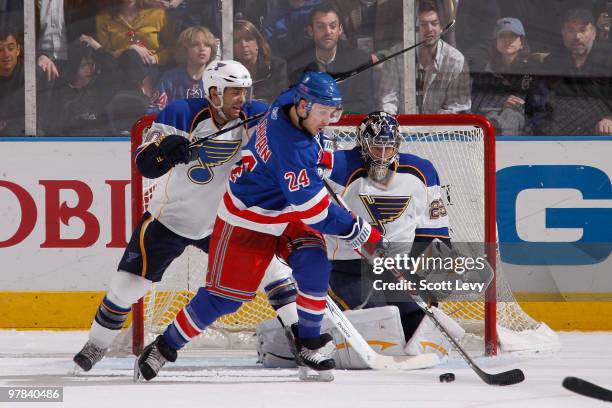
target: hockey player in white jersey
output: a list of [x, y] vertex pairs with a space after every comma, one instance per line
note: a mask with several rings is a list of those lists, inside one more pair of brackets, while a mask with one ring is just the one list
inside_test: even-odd
[[[89, 339], [81, 351], [74, 356], [74, 363], [87, 372], [102, 358], [125, 322], [132, 305], [148, 291], [153, 282], [160, 281], [169, 264], [182, 253], [189, 244], [207, 252], [218, 205], [225, 190], [230, 170], [241, 158], [240, 149], [248, 140], [250, 132], [246, 125], [227, 132], [205, 142], [197, 150], [197, 159], [192, 161], [189, 143], [238, 123], [267, 109], [267, 104], [255, 101], [246, 103], [246, 93], [253, 83], [248, 70], [236, 61], [215, 61], [208, 66], [203, 75], [206, 97], [176, 101], [169, 105], [159, 114], [134, 158], [141, 173], [148, 178], [160, 178], [148, 208], [133, 233], [108, 290], [97, 311], [89, 333]], [[295, 288], [285, 277], [268, 283], [267, 289], [274, 290], [274, 298], [270, 301], [276, 309], [295, 299]], [[298, 321], [294, 306], [280, 310], [279, 315], [285, 316], [288, 324]], [[251, 122], [248, 127], [253, 128], [255, 124]]]
[[[400, 153], [399, 148], [402, 141], [397, 120], [391, 115], [384, 112], [373, 112], [363, 120], [358, 130], [357, 146], [351, 150], [339, 150], [334, 153], [334, 165], [330, 177], [333, 186], [353, 212], [381, 230], [393, 247], [401, 248], [412, 256], [418, 256], [435, 238], [450, 244], [448, 216], [441, 195], [441, 189], [437, 171], [431, 162], [412, 154]], [[333, 236], [326, 235], [328, 256], [332, 262], [332, 271], [330, 281], [330, 295], [343, 309], [370, 308], [388, 305], [398, 306], [408, 354], [436, 351], [443, 359], [450, 345], [424, 316], [424, 312], [405, 295], [395, 295], [394, 299], [387, 299], [385, 292], [373, 290], [372, 280], [386, 277], [374, 275], [350, 246]], [[458, 338], [465, 333], [458, 324], [434, 307], [435, 313]], [[367, 338], [372, 333], [361, 333]]]

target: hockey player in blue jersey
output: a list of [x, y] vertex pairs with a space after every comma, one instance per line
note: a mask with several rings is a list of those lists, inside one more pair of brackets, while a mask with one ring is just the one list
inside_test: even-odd
[[[237, 61], [215, 61], [207, 67], [203, 77], [207, 85], [206, 98], [196, 98], [176, 101], [168, 105], [157, 117], [134, 159], [144, 177], [155, 178], [162, 176], [148, 206], [130, 240], [107, 292], [98, 309], [89, 334], [89, 339], [81, 351], [74, 356], [75, 363], [86, 372], [102, 358], [120, 330], [128, 315], [131, 305], [144, 295], [154, 282], [160, 281], [169, 264], [190, 245], [207, 252], [218, 205], [224, 193], [231, 168], [240, 160], [240, 148], [249, 138], [249, 128], [240, 127], [207, 141], [197, 150], [198, 159], [190, 162], [189, 143], [222, 129], [236, 124], [251, 116], [265, 111], [268, 107], [261, 102], [245, 103], [246, 95], [252, 83], [248, 70]], [[277, 309], [295, 298], [295, 288], [286, 278], [271, 282], [269, 289], [274, 289], [275, 302], [271, 302]], [[292, 316], [286, 315], [289, 324], [298, 319], [295, 311]], [[293, 306], [284, 310], [296, 310]]]
[[221, 203], [211, 238], [209, 268], [206, 284], [159, 337], [144, 350], [137, 363], [140, 375], [147, 380], [154, 378], [166, 361], [176, 361], [177, 351], [220, 316], [237, 310], [242, 303], [252, 299], [261, 280], [266, 266], [275, 255], [286, 261], [292, 270], [298, 289], [296, 301], [299, 319], [298, 325], [292, 327], [298, 363], [316, 371], [320, 379], [331, 380], [335, 361], [321, 351], [332, 339], [320, 332], [325, 305], [330, 269], [322, 233], [336, 235], [354, 249], [366, 243], [378, 243], [382, 241], [381, 233], [365, 221], [331, 202], [318, 170], [324, 156], [322, 129], [341, 116], [341, 94], [333, 78], [322, 72], [307, 72], [295, 87], [278, 98], [256, 128], [256, 132], [242, 152], [242, 165], [232, 171], [228, 187]]

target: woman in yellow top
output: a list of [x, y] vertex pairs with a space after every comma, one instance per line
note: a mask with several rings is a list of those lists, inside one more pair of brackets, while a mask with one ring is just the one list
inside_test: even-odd
[[143, 92], [151, 91], [157, 72], [157, 65], [162, 65], [172, 62], [174, 40], [173, 42], [174, 31], [163, 9], [159, 8], [147, 8], [142, 0], [113, 0], [108, 9], [96, 16], [96, 24], [98, 39], [104, 49], [111, 53], [118, 59], [119, 65], [126, 73], [128, 81], [134, 81], [144, 84]]

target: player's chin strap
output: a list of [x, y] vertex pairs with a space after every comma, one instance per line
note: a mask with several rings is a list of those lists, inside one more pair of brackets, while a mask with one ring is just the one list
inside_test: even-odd
[[[519, 368], [496, 374], [490, 374], [485, 372], [470, 358], [457, 341], [440, 322], [438, 318], [421, 298], [407, 290], [406, 293], [417, 305], [432, 321], [442, 334], [452, 345], [455, 350], [476, 373], [484, 382], [490, 385], [510, 385], [522, 382], [525, 379], [524, 374]], [[325, 187], [334, 201], [343, 208], [349, 212], [349, 209], [343, 199], [334, 192], [327, 180], [323, 179]], [[386, 268], [400, 282], [407, 280], [402, 273], [394, 268]], [[355, 250], [362, 258], [367, 259], [358, 249]]]
[[206, 98], [210, 105], [214, 108], [216, 112], [223, 121], [227, 122], [228, 120], [225, 114], [222, 109], [223, 107], [223, 99], [222, 94], [218, 95], [221, 102], [218, 106], [211, 100], [213, 99]]

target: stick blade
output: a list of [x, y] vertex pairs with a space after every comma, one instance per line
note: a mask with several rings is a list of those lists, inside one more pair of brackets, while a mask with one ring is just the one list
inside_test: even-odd
[[519, 369], [515, 369], [497, 374], [488, 374], [488, 381], [486, 380], [484, 381], [491, 385], [496, 385], [503, 386], [516, 384], [524, 381], [525, 377], [523, 372]]
[[609, 402], [612, 402], [612, 391], [606, 389], [584, 380], [574, 377], [567, 377], [562, 381], [562, 386], [567, 389], [578, 394], [589, 397]]

